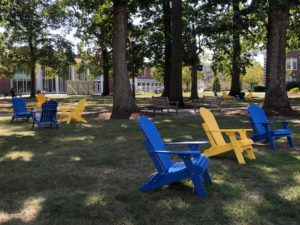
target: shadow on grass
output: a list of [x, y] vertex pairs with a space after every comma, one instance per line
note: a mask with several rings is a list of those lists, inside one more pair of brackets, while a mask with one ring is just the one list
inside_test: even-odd
[[[1, 123], [1, 128], [13, 129], [13, 134], [0, 137], [0, 172], [0, 214], [2, 224], [168, 224], [176, 222], [178, 224], [265, 224], [269, 222], [275, 224], [282, 224], [287, 221], [291, 224], [299, 222], [299, 198], [293, 190], [299, 187], [299, 154], [285, 150], [285, 143], [279, 143], [278, 151], [274, 154], [268, 151], [257, 151], [257, 161], [248, 161], [245, 166], [238, 165], [233, 153], [211, 159], [210, 169], [214, 183], [206, 188], [209, 197], [203, 200], [194, 193], [191, 181], [187, 180], [147, 193], [141, 193], [136, 190], [154, 170], [153, 166], [142, 144], [144, 139], [136, 121], [94, 121], [90, 124], [80, 124], [62, 125], [60, 129], [31, 129], [29, 124], [17, 124]], [[164, 140], [207, 140], [201, 125], [200, 118], [156, 118], [154, 118]], [[218, 117], [220, 124], [225, 128], [230, 127], [234, 120], [235, 125], [240, 126], [244, 123], [244, 118]], [[295, 194], [291, 196], [283, 190], [287, 189]], [[31, 152], [31, 155], [21, 154]], [[28, 130], [33, 131], [29, 136]]]

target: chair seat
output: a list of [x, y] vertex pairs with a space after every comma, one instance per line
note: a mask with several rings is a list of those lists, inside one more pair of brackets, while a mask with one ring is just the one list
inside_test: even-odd
[[241, 146], [251, 145], [254, 144], [253, 140], [251, 139], [242, 139], [244, 140], [240, 140], [238, 141]]
[[[193, 165], [197, 168], [202, 168], [200, 169], [207, 168], [208, 162], [208, 158], [205, 156], [199, 156], [201, 157], [194, 158], [192, 159]], [[168, 173], [173, 173], [186, 169], [184, 162], [176, 162], [168, 169]]]
[[274, 130], [270, 131], [272, 132], [272, 135], [277, 136], [288, 135], [292, 133], [290, 129], [276, 129], [278, 130]]
[[17, 116], [22, 117], [23, 116], [24, 117], [28, 117], [33, 115], [33, 112], [19, 112], [18, 114], [17, 112]]

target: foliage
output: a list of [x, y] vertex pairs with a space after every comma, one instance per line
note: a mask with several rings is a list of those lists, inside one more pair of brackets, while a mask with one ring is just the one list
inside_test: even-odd
[[216, 76], [213, 77], [213, 78], [211, 90], [215, 93], [219, 92], [220, 90], [221, 92], [221, 87], [219, 78]]
[[299, 93], [300, 91], [299, 87], [296, 87], [291, 89], [287, 92], [290, 94], [297, 93]]
[[254, 85], [262, 85], [263, 75], [263, 69], [261, 65], [257, 62], [254, 61], [252, 64], [252, 66], [247, 68], [245, 76], [243, 76], [243, 82], [249, 84], [251, 88], [251, 90]]
[[290, 81], [286, 82], [286, 87], [287, 91], [291, 90], [291, 89], [299, 87], [300, 89], [300, 82], [298, 81]]

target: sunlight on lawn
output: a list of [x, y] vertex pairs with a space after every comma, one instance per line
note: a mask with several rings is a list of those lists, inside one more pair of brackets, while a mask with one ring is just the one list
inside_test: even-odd
[[293, 186], [287, 185], [287, 186], [283, 188], [279, 191], [279, 195], [284, 199], [290, 201], [295, 201], [300, 198], [300, 186]]
[[13, 151], [11, 152], [10, 152], [6, 154], [2, 157], [0, 158], [0, 162], [4, 161], [5, 160], [18, 160], [25, 161], [27, 162], [32, 160], [33, 154], [32, 152], [26, 151]]
[[42, 205], [45, 201], [45, 198], [43, 197], [29, 197], [23, 204], [22, 209], [18, 212], [12, 213], [8, 213], [1, 211], [0, 212], [0, 221], [1, 223], [8, 222], [11, 220], [16, 220], [18, 219], [26, 223], [33, 221], [34, 221], [39, 214], [39, 213], [42, 209]]

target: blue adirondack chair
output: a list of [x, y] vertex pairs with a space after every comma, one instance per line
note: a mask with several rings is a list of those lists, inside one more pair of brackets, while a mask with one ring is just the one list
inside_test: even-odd
[[253, 137], [252, 138], [254, 142], [260, 141], [263, 140], [267, 143], [270, 143], [272, 150], [276, 150], [275, 140], [279, 138], [286, 137], [287, 137], [288, 141], [290, 147], [294, 147], [294, 143], [292, 137], [292, 132], [289, 128], [288, 126], [288, 122], [286, 121], [281, 122], [283, 126], [283, 129], [280, 129], [272, 130], [270, 126], [270, 123], [267, 118], [263, 109], [257, 105], [253, 104], [252, 104], [248, 106], [249, 117], [250, 121], [253, 127], [254, 133]]
[[34, 111], [33, 110], [29, 111], [27, 111], [25, 99], [21, 98], [13, 98], [12, 101], [13, 109], [12, 122], [15, 118], [16, 121], [18, 121], [18, 119], [27, 119], [27, 120], [32, 117], [33, 117], [34, 113]]
[[[199, 145], [206, 144], [208, 142], [177, 142], [165, 144], [162, 140], [153, 122], [145, 117], [140, 117], [140, 126], [146, 138], [144, 144], [157, 170], [157, 171], [145, 184], [141, 186], [139, 190], [143, 192], [147, 192], [168, 184], [184, 179], [191, 178], [194, 185], [195, 189], [199, 196], [203, 198], [207, 195], [205, 190], [202, 185], [203, 179], [208, 184], [212, 183], [211, 179], [208, 172], [209, 159], [205, 156], [201, 155], [198, 149]], [[189, 151], [170, 151], [166, 149], [166, 145], [189, 145]], [[170, 157], [170, 155], [178, 155], [183, 160], [180, 162], [173, 162]]]
[[46, 102], [42, 104], [42, 110], [40, 114], [35, 114], [33, 118], [33, 122], [32, 127], [34, 127], [35, 123], [37, 123], [39, 128], [40, 128], [43, 126], [55, 126], [58, 128], [59, 128], [58, 123], [56, 118], [57, 114], [57, 102], [53, 101], [46, 101]]

